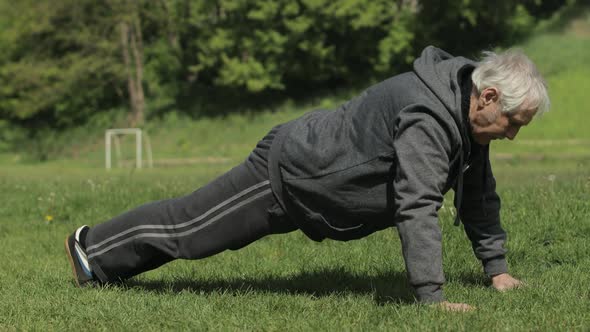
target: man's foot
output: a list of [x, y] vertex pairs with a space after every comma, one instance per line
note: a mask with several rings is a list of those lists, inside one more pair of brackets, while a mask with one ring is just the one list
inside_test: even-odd
[[65, 239], [65, 250], [72, 268], [76, 284], [80, 287], [84, 287], [93, 284], [97, 281], [88, 262], [87, 255], [85, 249], [85, 238], [89, 228], [89, 227], [85, 225], [80, 227], [72, 234]]
[[507, 273], [501, 273], [503, 274], [496, 275], [491, 277], [492, 282], [492, 286], [499, 291], [503, 292], [509, 290], [524, 287], [525, 283], [513, 277]]

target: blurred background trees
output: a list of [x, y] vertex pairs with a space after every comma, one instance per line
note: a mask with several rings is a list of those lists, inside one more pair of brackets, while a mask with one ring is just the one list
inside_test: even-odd
[[421, 0], [173, 0], [22, 0], [18, 1], [0, 0], [0, 122], [33, 130], [45, 128], [62, 129], [82, 124], [103, 113], [126, 112], [127, 125], [139, 125], [146, 119], [174, 110], [199, 115], [199, 109], [189, 105], [211, 101], [232, 99], [235, 104], [246, 103], [256, 97], [304, 96], [314, 89], [326, 89], [379, 80], [405, 70], [424, 46], [432, 44], [454, 53], [471, 56], [481, 49], [507, 45], [526, 35], [537, 19], [546, 17], [565, 4], [568, 0], [536, 0], [514, 1], [455, 0], [443, 1]]

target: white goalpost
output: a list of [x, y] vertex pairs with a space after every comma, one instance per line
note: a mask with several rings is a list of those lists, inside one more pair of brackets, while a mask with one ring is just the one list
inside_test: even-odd
[[135, 135], [136, 165], [137, 168], [141, 169], [143, 157], [142, 158], [143, 145], [145, 144], [147, 156], [148, 167], [153, 168], [153, 163], [151, 146], [148, 135], [138, 128], [120, 128], [118, 129], [108, 129], [105, 133], [105, 165], [107, 170], [110, 170], [112, 165], [111, 151], [112, 141], [114, 141], [118, 164], [120, 165], [121, 159], [121, 154], [119, 136], [124, 135]]

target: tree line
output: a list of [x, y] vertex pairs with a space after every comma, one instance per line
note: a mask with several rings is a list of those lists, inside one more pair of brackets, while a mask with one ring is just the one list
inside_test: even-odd
[[130, 126], [139, 125], [148, 118], [173, 109], [183, 111], [182, 105], [210, 97], [214, 94], [238, 96], [303, 95], [309, 89], [316, 87], [327, 88], [390, 76], [406, 68], [425, 45], [433, 44], [453, 52], [472, 55], [478, 50], [510, 43], [526, 34], [538, 19], [549, 15], [568, 1], [564, 0], [485, 1], [478, 0], [209, 0], [0, 0], [0, 121], [27, 128], [67, 128], [83, 123], [99, 113], [125, 109]]

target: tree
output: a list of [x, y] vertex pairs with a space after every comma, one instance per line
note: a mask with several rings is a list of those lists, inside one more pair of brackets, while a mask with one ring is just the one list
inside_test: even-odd
[[0, 117], [34, 128], [41, 126], [63, 127], [71, 126], [84, 121], [96, 112], [116, 106], [122, 98], [121, 90], [123, 79], [121, 65], [116, 53], [117, 48], [111, 37], [113, 29], [110, 23], [111, 11], [101, 3], [89, 0], [38, 1], [32, 0], [25, 0], [17, 2], [12, 2], [4, 13], [10, 22], [1, 32], [0, 37], [5, 47], [4, 60], [0, 62], [0, 79], [5, 82], [0, 89]]
[[132, 127], [143, 124], [145, 116], [145, 98], [143, 86], [144, 58], [142, 30], [140, 16], [140, 6], [137, 0], [122, 0], [114, 4], [114, 9], [121, 9], [119, 20], [119, 26], [121, 39], [120, 43], [127, 79], [128, 92], [131, 110], [129, 117], [129, 125]]
[[226, 98], [231, 92], [235, 96], [256, 96], [281, 91], [288, 95], [304, 95], [313, 87], [331, 87], [387, 77], [405, 69], [424, 46], [433, 44], [456, 54], [471, 55], [477, 50], [505, 44], [525, 34], [535, 21], [530, 12], [543, 17], [569, 0], [496, 1], [492, 7], [484, 0], [455, 0], [443, 2], [430, 0], [118, 0], [97, 1], [90, 0], [0, 0], [0, 88], [0, 119], [34, 129], [42, 127], [63, 128], [83, 123], [99, 112], [129, 108], [128, 122], [135, 127], [151, 116], [178, 107], [183, 100], [210, 99], [209, 91], [214, 91]]

